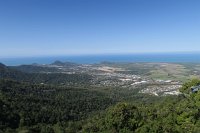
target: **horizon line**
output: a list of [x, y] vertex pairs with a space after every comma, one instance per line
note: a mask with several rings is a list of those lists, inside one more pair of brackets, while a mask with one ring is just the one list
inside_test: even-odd
[[73, 54], [57, 54], [41, 55], [28, 55], [12, 56], [1, 56], [0, 59], [13, 58], [38, 58], [45, 57], [43, 58], [48, 57], [65, 57], [80, 56], [109, 56], [114, 55], [112, 56], [119, 55], [137, 55], [148, 54], [146, 55], [151, 54], [200, 54], [200, 51], [172, 51], [174, 52], [168, 51], [170, 52], [138, 52], [132, 53], [134, 52], [122, 53], [89, 53]]

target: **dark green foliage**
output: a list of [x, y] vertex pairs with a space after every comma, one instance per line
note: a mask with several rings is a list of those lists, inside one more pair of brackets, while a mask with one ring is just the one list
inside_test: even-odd
[[14, 112], [13, 108], [9, 107], [11, 106], [7, 104], [1, 99], [0, 100], [0, 129], [6, 129], [7, 127], [11, 128], [15, 128], [14, 129], [19, 127], [20, 116], [15, 112]]
[[139, 127], [140, 126], [140, 122], [141, 118], [140, 114], [137, 108], [138, 107], [132, 106], [128, 106], [128, 104], [124, 103], [116, 105], [113, 109], [109, 110], [106, 116], [105, 121], [107, 128], [109, 129], [116, 130], [114, 131], [119, 132], [120, 130], [125, 128], [126, 130], [129, 129], [133, 131]]
[[6, 65], [0, 65], [0, 79], [10, 79], [23, 82], [37, 83], [52, 84], [72, 85], [77, 84], [86, 84], [90, 82], [91, 78], [91, 76], [86, 74], [73, 74], [55, 73], [26, 73], [13, 69], [10, 68], [5, 66]]
[[112, 108], [110, 108], [102, 115], [98, 115], [92, 118], [88, 119], [87, 123], [83, 127], [83, 132], [103, 132], [122, 133], [133, 132], [144, 133], [149, 132], [164, 133], [162, 132], [169, 133], [175, 133], [200, 132], [200, 92], [191, 95], [187, 97], [182, 95], [175, 97], [164, 97], [165, 100], [159, 101], [153, 104], [132, 104], [124, 103], [118, 104]]
[[85, 132], [109, 132], [118, 133], [136, 132], [140, 133], [153, 132], [159, 133], [160, 132], [171, 133], [175, 133], [200, 132], [200, 92], [194, 93], [189, 93], [191, 86], [198, 85], [200, 83], [198, 79], [193, 79], [183, 85], [183, 89], [182, 87], [180, 91], [188, 93], [186, 95], [182, 95], [170, 97], [163, 97], [164, 100], [158, 101], [152, 104], [130, 104], [126, 103], [118, 104], [112, 108], [108, 109], [103, 115], [98, 115], [88, 120], [87, 124], [84, 125], [83, 130]]
[[[0, 64], [0, 91], [0, 132], [11, 133], [19, 132], [30, 133], [74, 133], [78, 132], [89, 133], [97, 132], [108, 133], [145, 133], [149, 132], [156, 133], [175, 133], [200, 132], [200, 90], [196, 93], [191, 93], [191, 87], [200, 84], [200, 79], [194, 79], [184, 84], [180, 91], [184, 94], [177, 96], [155, 97], [137, 93], [141, 88], [131, 90], [128, 88], [110, 88], [92, 87], [88, 84], [91, 78], [89, 75], [77, 74], [62, 74], [56, 73], [52, 74], [42, 73], [26, 73], [15, 70]], [[122, 102], [117, 104], [114, 106], [112, 105], [118, 102]], [[143, 88], [146, 86], [140, 86]], [[107, 111], [101, 111], [105, 109]]]
[[29, 73], [38, 73], [53, 72], [58, 72], [58, 69], [51, 67], [47, 67], [32, 65], [23, 65], [19, 66], [13, 66], [9, 67], [9, 68], [17, 70], [22, 72]]
[[1, 80], [0, 83], [0, 119], [1, 117], [0, 124], [1, 130], [5, 131], [7, 127], [14, 129], [28, 127], [29, 130], [35, 132], [39, 131], [40, 132], [52, 132], [52, 126], [60, 122], [77, 121], [84, 119], [90, 114], [95, 111], [101, 110], [106, 108], [110, 106], [114, 101], [107, 96], [100, 92], [86, 89], [82, 88], [64, 87], [60, 87], [45, 85], [34, 85], [27, 83], [22, 83], [14, 81], [8, 80]]
[[181, 89], [179, 90], [182, 92], [188, 94], [192, 91], [191, 90], [190, 88], [193, 86], [195, 86], [200, 85], [200, 80], [195, 78], [196, 79], [192, 79], [191, 81], [184, 83]]
[[[177, 133], [192, 132], [198, 132], [200, 129], [200, 92], [185, 95], [162, 97], [163, 98], [151, 99], [149, 96], [149, 102], [136, 100], [131, 103], [125, 103], [127, 102], [120, 103], [112, 107], [107, 108], [118, 101], [114, 98], [114, 94], [118, 100], [122, 94], [121, 100], [127, 98], [123, 98], [125, 94], [119, 91], [115, 94], [104, 93], [96, 90], [74, 87], [62, 87], [46, 85], [35, 85], [28, 83], [22, 83], [10, 80], [0, 80], [0, 128], [2, 132], [15, 132], [20, 131], [30, 133], [38, 132], [47, 133], [66, 133], [82, 132], [87, 133], [91, 132], [126, 133], [136, 132], [140, 133], [153, 132]], [[198, 85], [198, 80], [193, 80], [185, 84], [189, 87], [193, 85]], [[104, 112], [98, 113], [98, 111], [102, 110], [108, 108], [108, 109]], [[143, 96], [133, 98], [145, 99]], [[90, 115], [96, 111], [97, 111], [94, 115]], [[132, 101], [129, 97], [127, 100]]]

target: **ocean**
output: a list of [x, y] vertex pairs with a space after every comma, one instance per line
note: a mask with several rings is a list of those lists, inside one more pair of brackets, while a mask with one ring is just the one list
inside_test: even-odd
[[96, 55], [70, 56], [60, 56], [32, 57], [28, 57], [8, 58], [0, 58], [0, 62], [6, 65], [12, 66], [26, 64], [31, 64], [35, 63], [42, 64], [49, 64], [57, 60], [65, 62], [72, 62], [84, 64], [90, 64], [104, 62], [104, 61], [111, 62], [159, 62], [178, 63], [184, 63], [188, 62], [195, 63], [200, 63], [200, 53], [168, 53], [163, 54], [165, 53], [161, 54], [123, 54], [107, 55]]

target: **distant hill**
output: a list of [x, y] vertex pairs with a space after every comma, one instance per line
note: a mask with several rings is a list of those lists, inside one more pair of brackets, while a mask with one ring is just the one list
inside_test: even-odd
[[[73, 74], [55, 73], [30, 73], [24, 72], [29, 70], [33, 71], [36, 69], [49, 69], [49, 67], [43, 67], [45, 68], [34, 66], [22, 66], [17, 68], [19, 69], [23, 69], [25, 70], [21, 71], [17, 70], [16, 67], [9, 67], [3, 64], [0, 64], [0, 79], [10, 79], [22, 82], [38, 83], [53, 84], [68, 84], [66, 85], [80, 83], [86, 84], [84, 83], [89, 83], [91, 79], [91, 76], [86, 74]], [[26, 68], [26, 71], [25, 69]]]
[[55, 65], [60, 66], [71, 67], [79, 65], [78, 64], [71, 62], [62, 62], [57, 60], [57, 61], [54, 62], [50, 65]]
[[2, 72], [6, 70], [6, 66], [4, 64], [0, 63], [0, 72]]
[[34, 64], [28, 65], [12, 66], [10, 68], [23, 72], [30, 73], [40, 73], [55, 72], [60, 72], [60, 70], [56, 67], [51, 67], [54, 66], [59, 66], [67, 68], [69, 68], [73, 67], [78, 66], [78, 64], [70, 62], [66, 62], [56, 61], [51, 64], [47, 65]]
[[0, 63], [0, 69], [2, 67], [6, 67], [4, 64]]
[[58, 70], [57, 69], [52, 67], [48, 67], [36, 65], [21, 65], [19, 66], [14, 66], [10, 67], [10, 68], [18, 70], [22, 72], [31, 73], [42, 73], [45, 72], [43, 73], [48, 72], [57, 72]]
[[20, 77], [24, 77], [25, 78], [27, 74], [24, 73], [14, 69], [10, 68], [7, 66], [1, 63], [0, 64], [0, 78], [14, 79], [18, 79]]

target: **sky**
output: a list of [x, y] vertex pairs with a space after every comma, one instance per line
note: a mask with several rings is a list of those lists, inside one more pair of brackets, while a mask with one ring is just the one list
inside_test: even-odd
[[185, 52], [196, 52], [200, 51], [200, 0], [0, 0], [0, 57], [16, 57], [39, 56], [66, 55], [99, 54], [117, 54], [140, 53]]

